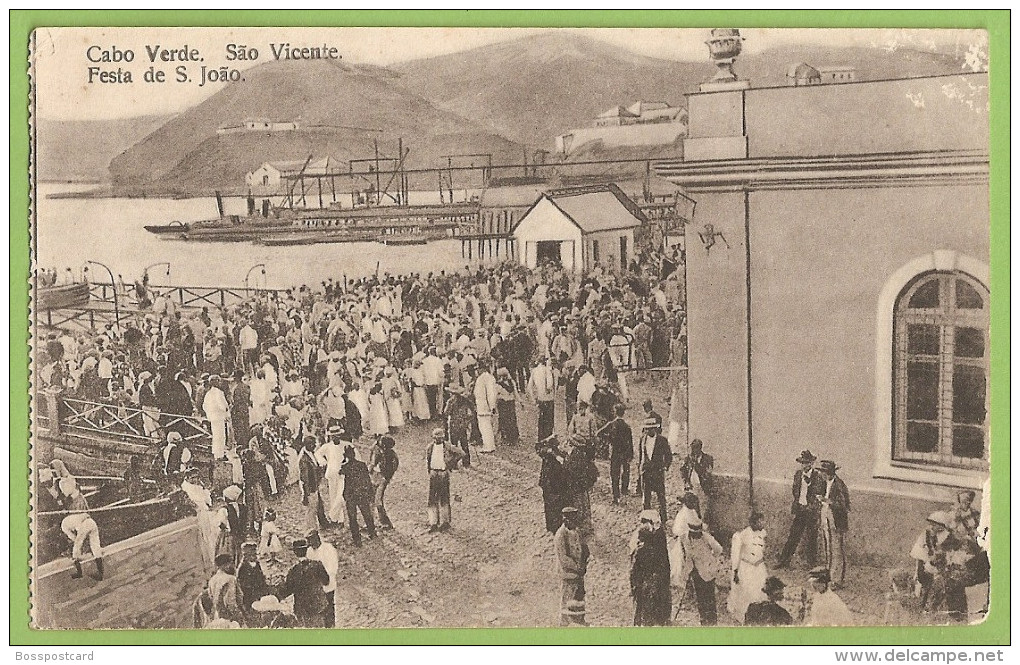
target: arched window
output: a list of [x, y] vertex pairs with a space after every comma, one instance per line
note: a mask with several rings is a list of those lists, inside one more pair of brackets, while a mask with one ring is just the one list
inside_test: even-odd
[[953, 468], [986, 470], [988, 466], [989, 296], [987, 288], [977, 279], [959, 270], [934, 270], [917, 275], [900, 292], [894, 305], [892, 383], [892, 461]]

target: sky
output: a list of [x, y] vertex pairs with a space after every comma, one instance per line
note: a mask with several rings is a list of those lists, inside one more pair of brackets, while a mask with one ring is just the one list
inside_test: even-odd
[[[516, 28], [173, 28], [44, 28], [37, 31], [34, 51], [38, 117], [65, 120], [128, 118], [136, 116], [177, 113], [199, 103], [229, 83], [201, 82], [201, 66], [214, 70], [226, 65], [239, 71], [272, 59], [270, 43], [298, 46], [335, 46], [345, 62], [386, 66], [415, 59], [446, 54], [539, 33], [560, 30], [585, 35], [646, 56], [670, 60], [693, 61], [707, 60], [708, 29], [613, 28], [563, 29]], [[872, 46], [877, 48], [960, 49], [965, 53], [970, 44], [987, 44], [985, 33], [979, 31], [878, 29], [860, 30], [830, 29], [741, 29], [746, 53], [784, 45]], [[152, 66], [146, 47], [196, 48], [204, 61], [186, 64], [190, 81], [182, 84], [173, 80], [178, 62], [157, 61], [157, 68], [166, 70], [166, 83], [145, 83], [142, 74]], [[227, 60], [227, 44], [257, 48], [258, 61]], [[100, 82], [103, 71], [112, 79], [118, 68], [132, 73], [131, 83]], [[89, 59], [116, 58], [113, 47], [122, 53], [131, 50], [134, 54], [132, 62], [93, 62]]]

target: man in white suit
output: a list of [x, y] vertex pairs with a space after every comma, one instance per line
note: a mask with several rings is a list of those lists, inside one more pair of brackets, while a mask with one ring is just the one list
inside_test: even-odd
[[474, 395], [478, 425], [482, 440], [482, 446], [480, 452], [485, 453], [495, 452], [495, 437], [493, 423], [493, 415], [497, 407], [497, 385], [494, 377], [490, 370], [490, 363], [486, 360], [480, 362], [478, 366], [480, 373], [475, 382]]
[[226, 457], [226, 426], [230, 413], [229, 405], [222, 387], [222, 380], [218, 376], [210, 378], [210, 386], [203, 400], [203, 410], [210, 423], [212, 440], [212, 450], [214, 458], [218, 460]]

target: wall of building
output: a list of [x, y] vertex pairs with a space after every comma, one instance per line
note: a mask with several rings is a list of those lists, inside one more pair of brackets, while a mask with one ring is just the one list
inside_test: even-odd
[[[962, 74], [951, 76], [813, 86], [750, 89], [744, 93], [749, 157], [884, 153], [901, 151], [969, 149], [988, 149], [988, 74]], [[739, 112], [733, 109], [724, 114], [708, 106], [731, 102], [730, 97], [738, 99], [741, 92], [691, 96], [689, 105], [691, 119], [698, 119], [692, 128], [691, 136], [739, 136]], [[728, 122], [729, 127], [716, 126]]]
[[595, 261], [593, 243], [598, 242], [599, 264], [604, 268], [614, 272], [618, 271], [621, 267], [620, 244], [620, 238], [626, 238], [628, 262], [634, 255], [634, 245], [633, 230], [626, 230], [622, 231], [610, 231], [585, 235], [585, 264], [588, 269], [593, 268]]
[[772, 478], [788, 466], [802, 449], [809, 448], [822, 458], [836, 459], [846, 480], [863, 486], [890, 487], [888, 482], [871, 479], [875, 453], [875, 372], [892, 372], [890, 367], [876, 368], [876, 313], [880, 291], [895, 271], [916, 258], [936, 250], [953, 250], [987, 263], [989, 252], [989, 213], [986, 186], [924, 187], [758, 192], [750, 194], [751, 229], [753, 412], [756, 473]]
[[[746, 352], [744, 214], [744, 198], [742, 193], [699, 194], [695, 222], [688, 230], [687, 251], [687, 278], [689, 357], [689, 426], [690, 438], [700, 438], [717, 453], [717, 468], [722, 471], [746, 474]], [[717, 232], [723, 233], [729, 248], [720, 240], [708, 252], [696, 234], [711, 223]]]
[[[582, 237], [580, 229], [574, 224], [546, 198], [535, 205], [528, 215], [523, 218], [513, 233], [519, 250], [518, 256], [529, 267], [534, 268], [536, 261], [535, 244], [539, 241], [572, 241], [572, 266], [582, 266]], [[568, 266], [568, 257], [563, 257], [563, 266]]]

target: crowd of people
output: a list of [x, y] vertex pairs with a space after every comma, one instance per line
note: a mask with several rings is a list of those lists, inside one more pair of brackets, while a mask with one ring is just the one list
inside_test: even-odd
[[[336, 549], [322, 534], [346, 528], [353, 547], [393, 526], [385, 505], [386, 491], [401, 464], [393, 438], [406, 429], [427, 440], [420, 461], [428, 472], [427, 529], [439, 533], [451, 528], [451, 473], [503, 447], [536, 440], [546, 530], [552, 535], [562, 586], [561, 620], [565, 625], [585, 624], [585, 576], [593, 544], [592, 491], [600, 477], [596, 460], [607, 460], [614, 505], [631, 495], [631, 470], [642, 508], [630, 544], [630, 585], [636, 625], [668, 625], [688, 597], [694, 599], [702, 625], [718, 622], [717, 588], [729, 589], [725, 607], [734, 621], [751, 625], [854, 623], [836, 592], [845, 584], [849, 494], [833, 463], [803, 451], [793, 485], [793, 525], [776, 568], [788, 567], [799, 546], [803, 548], [813, 595], [802, 594], [801, 612], [784, 610], [784, 583], [766, 569], [764, 517], [756, 511], [729, 542], [729, 559], [714, 534], [714, 459], [696, 438], [677, 455], [682, 488], [666, 486], [686, 402], [674, 391], [685, 381], [687, 356], [683, 292], [667, 258], [647, 255], [620, 275], [599, 270], [578, 276], [551, 262], [533, 270], [508, 262], [448, 273], [373, 276], [278, 292], [260, 291], [236, 305], [183, 311], [164, 295], [146, 293], [140, 318], [90, 334], [50, 332], [36, 355], [40, 386], [79, 400], [121, 409], [108, 425], [152, 438], [154, 453], [150, 465], [134, 459], [131, 472], [180, 488], [197, 508], [206, 558], [216, 570], [195, 606], [195, 625], [333, 625], [338, 560]], [[956, 525], [962, 509], [934, 514], [913, 552], [924, 609], [961, 618], [960, 552], [971, 552], [969, 570], [979, 568], [980, 558]], [[277, 501], [292, 484], [301, 488], [303, 537], [288, 543], [297, 559], [280, 584], [269, 584], [262, 565], [277, 562], [286, 546], [277, 525]], [[627, 375], [655, 379], [669, 370], [670, 413], [666, 419], [646, 399], [636, 436], [626, 417], [631, 402]], [[212, 474], [198, 469], [200, 452], [190, 440], [198, 418], [211, 430]], [[522, 402], [537, 408], [537, 431], [522, 432], [517, 415]], [[670, 493], [683, 489], [670, 532]], [[86, 525], [74, 537], [77, 551], [91, 537]], [[561, 407], [567, 428], [555, 431], [556, 412]]]

